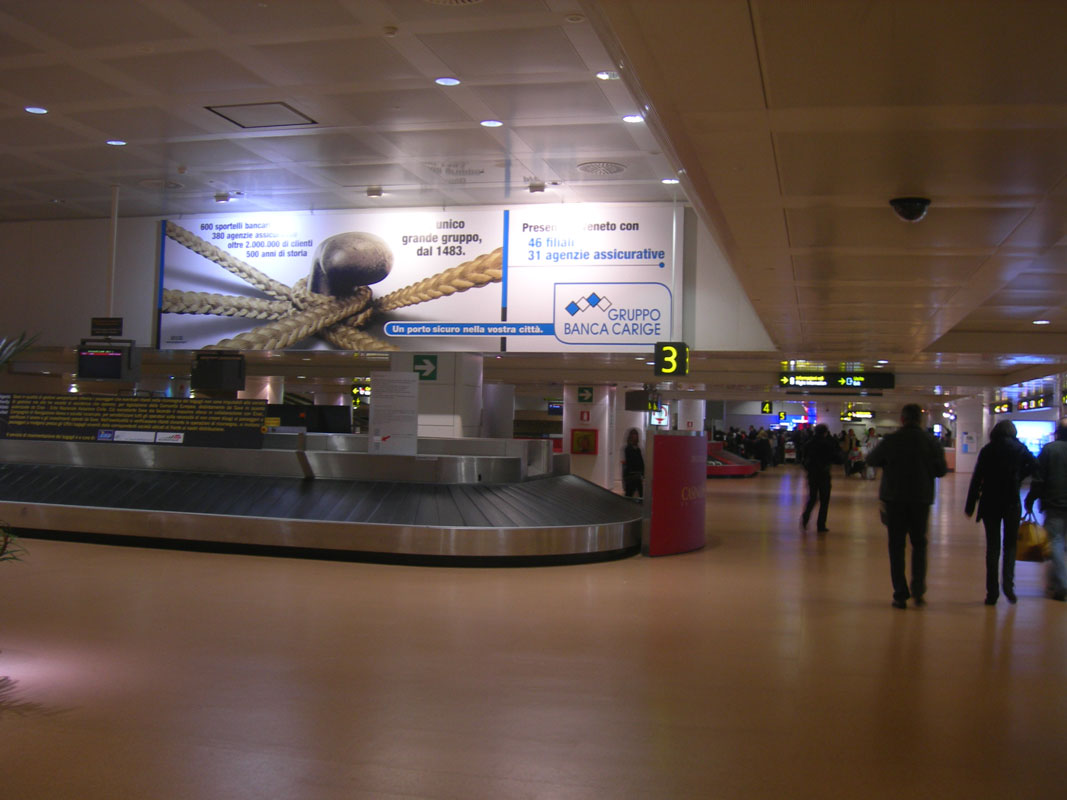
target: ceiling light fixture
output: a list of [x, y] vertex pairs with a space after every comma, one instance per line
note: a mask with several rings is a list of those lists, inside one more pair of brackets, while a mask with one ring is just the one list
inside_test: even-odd
[[1047, 325], [1051, 324], [1051, 321], [1047, 319], [1040, 319], [1034, 320], [1032, 324], [1037, 325]]
[[528, 185], [529, 193], [543, 193], [545, 190], [545, 183], [540, 181], [531, 181]]
[[49, 113], [47, 109], [43, 107], [33, 106], [28, 106], [23, 109], [28, 113], [36, 115], [43, 115]]
[[119, 147], [127, 145], [127, 141], [119, 139], [111, 139], [106, 142], [107, 145], [112, 146]]
[[680, 183], [679, 179], [673, 178], [665, 178], [661, 180], [661, 184], [668, 185], [675, 185]]
[[229, 192], [219, 192], [214, 195], [214, 201], [217, 203], [227, 203], [232, 202], [233, 198]]
[[880, 365], [885, 365], [889, 363], [889, 361], [884, 359], [878, 359], [876, 363]]
[[382, 187], [378, 186], [369, 186], [366, 190], [366, 196], [369, 198], [378, 198], [382, 197], [384, 193]]
[[499, 120], [491, 119], [481, 120], [480, 125], [484, 127], [494, 128], [503, 126], [503, 122]]
[[639, 114], [629, 114], [622, 117], [623, 121], [633, 124], [639, 123], [643, 121], [643, 117]]
[[453, 77], [446, 76], [444, 77], [439, 77], [435, 79], [435, 83], [442, 86], [453, 86], [460, 85], [461, 82], [460, 79]]
[[620, 76], [617, 72], [609, 70], [603, 70], [596, 73], [596, 78], [603, 81], [615, 80], [619, 80]]

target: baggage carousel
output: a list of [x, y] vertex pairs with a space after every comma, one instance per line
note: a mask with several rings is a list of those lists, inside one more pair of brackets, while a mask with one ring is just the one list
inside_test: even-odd
[[0, 518], [27, 535], [242, 551], [424, 563], [564, 563], [619, 558], [639, 552], [643, 507], [570, 474], [536, 447], [542, 443], [486, 440], [420, 440], [418, 456], [366, 455], [364, 437], [336, 435], [273, 435], [263, 451], [107, 443], [5, 442], [0, 447]]

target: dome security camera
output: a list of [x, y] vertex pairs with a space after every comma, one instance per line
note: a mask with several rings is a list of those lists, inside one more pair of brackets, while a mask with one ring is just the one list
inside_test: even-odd
[[924, 218], [931, 203], [930, 199], [921, 197], [902, 197], [891, 199], [889, 202], [896, 214], [903, 220], [909, 222], [917, 222]]

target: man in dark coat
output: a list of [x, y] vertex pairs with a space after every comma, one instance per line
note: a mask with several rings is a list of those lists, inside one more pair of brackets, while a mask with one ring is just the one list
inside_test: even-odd
[[1003, 524], [1003, 593], [1010, 603], [1015, 604], [1014, 575], [1018, 534], [1022, 508], [1020, 500], [1020, 486], [1023, 479], [1032, 474], [1036, 465], [1035, 458], [1016, 437], [1017, 432], [1013, 422], [1001, 419], [990, 432], [990, 442], [981, 449], [970, 484], [964, 512], [969, 516], [977, 509], [976, 521], [983, 521], [986, 535], [986, 605], [995, 605], [999, 597], [998, 570], [1001, 553], [1001, 527]]
[[[927, 533], [929, 513], [935, 494], [935, 479], [944, 476], [947, 472], [944, 450], [936, 439], [921, 427], [923, 411], [916, 403], [903, 406], [901, 414], [902, 427], [883, 438], [867, 457], [867, 465], [883, 468], [879, 496], [884, 508], [883, 521], [887, 526], [891, 576], [894, 592], [893, 607], [904, 608], [910, 595], [916, 606], [924, 605], [925, 583], [927, 564]], [[912, 571], [910, 592], [905, 570], [906, 541], [910, 537], [912, 547]]]
[[1065, 555], [1065, 539], [1067, 535], [1067, 417], [1059, 421], [1053, 441], [1045, 444], [1037, 457], [1037, 468], [1024, 504], [1028, 512], [1032, 511], [1035, 500], [1040, 499], [1040, 507], [1044, 514], [1044, 524], [1048, 532], [1051, 548], [1051, 569], [1049, 577], [1049, 590], [1052, 598], [1061, 602], [1067, 600], [1067, 559]]
[[829, 430], [825, 424], [820, 424], [815, 427], [814, 437], [805, 446], [803, 464], [807, 473], [809, 492], [808, 499], [801, 516], [800, 525], [802, 531], [806, 531], [812, 511], [817, 501], [819, 505], [817, 520], [817, 532], [824, 535], [827, 531], [827, 517], [831, 486], [831, 465], [842, 463], [843, 459], [840, 447], [835, 439], [829, 435]]

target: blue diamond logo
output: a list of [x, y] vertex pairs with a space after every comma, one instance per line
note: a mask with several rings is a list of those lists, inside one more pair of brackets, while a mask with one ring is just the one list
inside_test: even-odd
[[593, 293], [588, 296], [587, 300], [591, 306], [596, 307], [601, 299], [596, 293]]
[[564, 309], [572, 316], [578, 313], [579, 309], [580, 310], [578, 305], [572, 301]]

